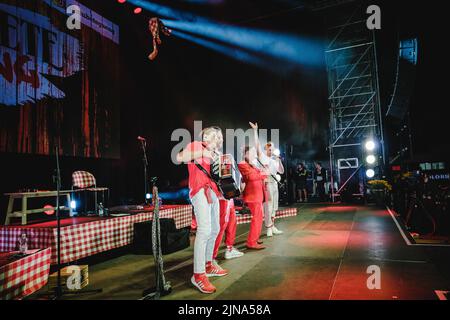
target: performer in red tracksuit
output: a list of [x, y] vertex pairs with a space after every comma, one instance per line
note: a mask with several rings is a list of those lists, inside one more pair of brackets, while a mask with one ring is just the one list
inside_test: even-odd
[[195, 141], [189, 144], [184, 150], [177, 154], [177, 161], [180, 163], [186, 163], [188, 168], [189, 176], [189, 180], [190, 198], [193, 206], [197, 224], [197, 229], [194, 247], [194, 274], [191, 278], [191, 283], [203, 293], [212, 293], [216, 291], [215, 286], [210, 283], [208, 277], [218, 277], [227, 275], [228, 271], [220, 267], [217, 263], [213, 261], [213, 252], [216, 239], [220, 229], [220, 217], [219, 200], [223, 198], [215, 182], [204, 172], [197, 165], [203, 166], [203, 169], [209, 173], [211, 164], [215, 156], [215, 150], [220, 149], [223, 143], [223, 136], [220, 128], [212, 127], [202, 130], [202, 141]]
[[220, 231], [216, 239], [214, 251], [213, 256], [216, 260], [218, 253], [218, 251], [224, 235], [225, 235], [225, 243], [227, 248], [225, 252], [225, 259], [229, 259], [238, 258], [245, 254], [234, 247], [236, 232], [237, 221], [236, 216], [234, 204], [234, 200], [232, 199], [230, 200], [222, 199], [219, 200], [220, 204]]
[[268, 173], [256, 167], [255, 163], [257, 155], [255, 148], [246, 146], [244, 150], [244, 161], [238, 164], [239, 169], [242, 176], [242, 180], [245, 185], [243, 193], [243, 200], [250, 210], [252, 216], [249, 233], [247, 241], [247, 248], [249, 249], [260, 250], [266, 247], [257, 243], [260, 236], [262, 227], [263, 217], [263, 202], [266, 197], [265, 184], [264, 182], [268, 175]]

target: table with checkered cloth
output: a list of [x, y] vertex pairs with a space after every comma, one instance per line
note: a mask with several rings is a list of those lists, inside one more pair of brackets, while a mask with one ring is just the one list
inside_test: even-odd
[[18, 252], [13, 252], [1, 255], [6, 263], [0, 263], [0, 300], [4, 300], [21, 299], [35, 292], [43, 287], [47, 283], [50, 270], [51, 258], [51, 248], [46, 248], [14, 261], [8, 263], [7, 259]]
[[[138, 214], [111, 218], [100, 218], [94, 221], [61, 227], [61, 263], [68, 263], [74, 261], [103, 252], [132, 244], [133, 230], [134, 224], [151, 220], [153, 216], [153, 212], [147, 211]], [[57, 264], [57, 252], [56, 248], [57, 232], [57, 228], [32, 228], [4, 226], [0, 228], [0, 252], [6, 252], [16, 250], [17, 246], [17, 241], [23, 233], [27, 234], [30, 249], [52, 247], [52, 264]], [[163, 206], [160, 210], [160, 218], [174, 219], [177, 230], [191, 225], [192, 217], [192, 205], [178, 205], [176, 206]]]
[[[297, 208], [285, 208], [287, 209], [282, 209], [278, 210], [275, 219], [277, 219], [295, 216], [297, 215]], [[238, 214], [236, 215], [237, 219], [237, 224], [251, 223], [251, 214], [246, 214], [240, 215]]]

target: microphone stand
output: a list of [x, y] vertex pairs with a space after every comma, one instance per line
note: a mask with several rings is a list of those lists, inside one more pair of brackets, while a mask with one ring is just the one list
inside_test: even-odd
[[55, 297], [58, 301], [62, 296], [63, 292], [61, 284], [61, 232], [60, 209], [59, 200], [61, 188], [61, 177], [59, 159], [59, 147], [57, 144], [55, 147], [56, 166], [56, 170], [54, 178], [56, 185], [57, 190], [56, 203], [56, 208], [57, 230], [57, 270], [58, 268], [57, 277], [57, 284], [55, 292]]
[[147, 197], [148, 191], [148, 160], [146, 150], [146, 141], [144, 140], [140, 140], [143, 154], [143, 158], [144, 174], [144, 200], [145, 198], [144, 204], [147, 205], [149, 204]]

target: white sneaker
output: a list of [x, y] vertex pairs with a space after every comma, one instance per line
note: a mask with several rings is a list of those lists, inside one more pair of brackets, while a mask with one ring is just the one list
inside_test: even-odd
[[267, 228], [267, 233], [266, 231], [267, 237], [272, 237], [273, 236], [273, 232], [272, 228]]
[[245, 253], [241, 252], [237, 249], [233, 247], [232, 246], [231, 250], [227, 249], [225, 252], [225, 259], [229, 260], [230, 259], [242, 257], [244, 254]]
[[274, 226], [273, 225], [272, 230], [273, 234], [276, 235], [280, 235], [284, 233], [284, 232], [278, 229]]

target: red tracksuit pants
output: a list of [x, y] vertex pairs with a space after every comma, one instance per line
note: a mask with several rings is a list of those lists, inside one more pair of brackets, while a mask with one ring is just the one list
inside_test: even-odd
[[263, 219], [263, 204], [260, 202], [256, 202], [252, 203], [247, 203], [247, 206], [251, 212], [251, 218], [250, 229], [249, 234], [247, 240], [247, 246], [249, 247], [253, 247], [257, 245], [257, 242], [260, 236], [262, 227]]
[[224, 235], [225, 235], [225, 243], [227, 247], [231, 247], [234, 245], [236, 233], [236, 227], [237, 223], [235, 209], [233, 200], [220, 200], [220, 230], [218, 236], [217, 236], [213, 253], [214, 260], [217, 257], [218, 251]]

